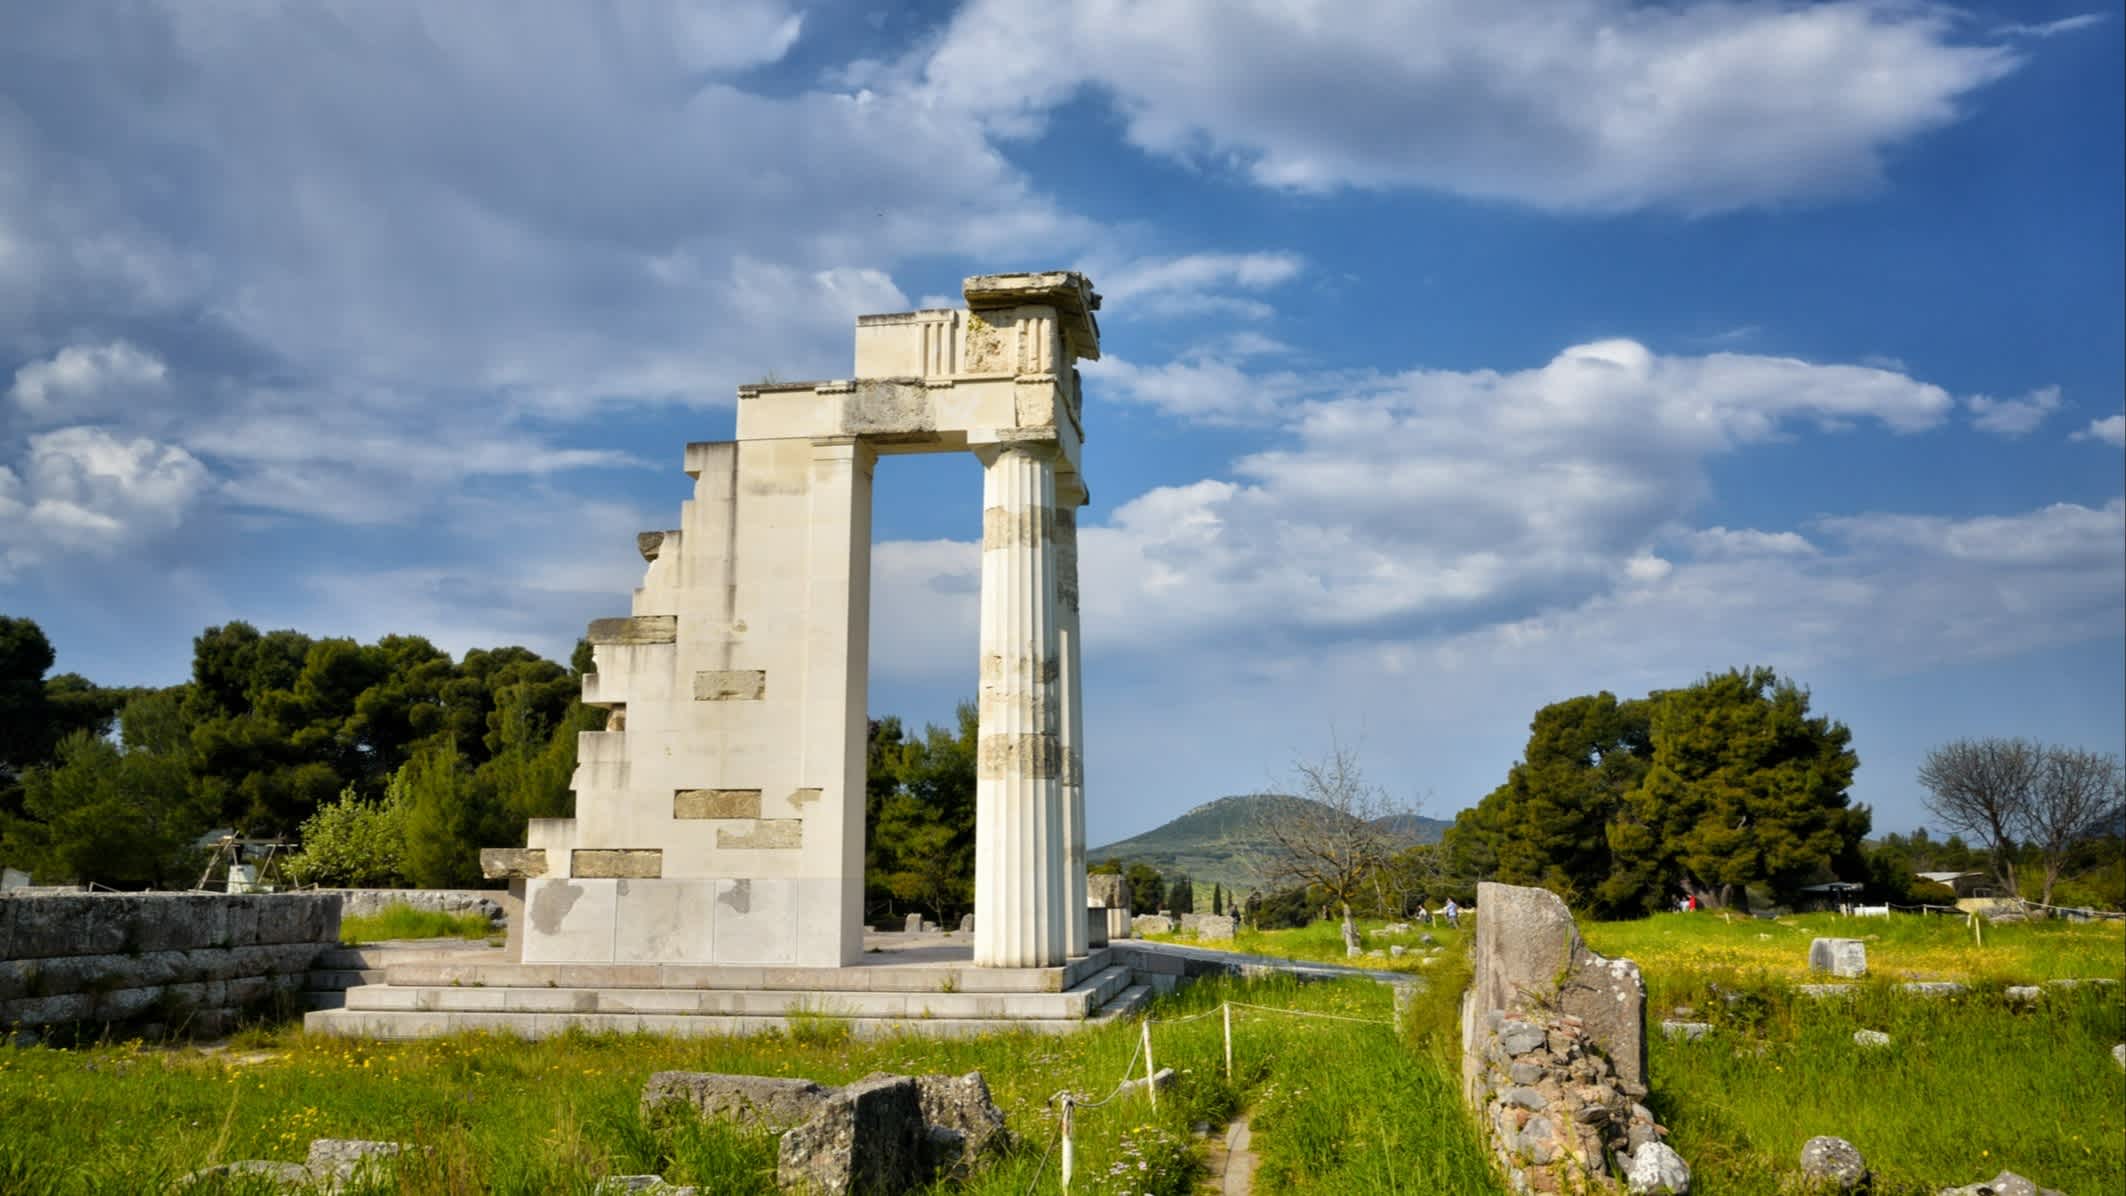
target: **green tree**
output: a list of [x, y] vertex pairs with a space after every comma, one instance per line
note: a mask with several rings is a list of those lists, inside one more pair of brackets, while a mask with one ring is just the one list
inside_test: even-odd
[[1190, 878], [1185, 875], [1177, 875], [1168, 883], [1167, 894], [1168, 907], [1172, 909], [1177, 916], [1194, 912], [1194, 899], [1193, 884]]
[[1749, 885], [1765, 885], [1775, 902], [1789, 902], [1802, 885], [1840, 873], [1859, 877], [1866, 869], [1858, 850], [1871, 822], [1867, 809], [1849, 805], [1848, 789], [1858, 763], [1844, 725], [1809, 713], [1809, 694], [1766, 667], [1710, 675], [1687, 689], [1658, 693], [1649, 698], [1651, 754], [1644, 777], [1627, 795], [1608, 829], [1614, 867], [1597, 894], [1608, 907], [1619, 911], [1657, 910], [1680, 887], [1713, 907], [1740, 904]]
[[1146, 863], [1137, 862], [1128, 864], [1125, 871], [1125, 876], [1130, 892], [1132, 914], [1154, 914], [1166, 907], [1165, 881], [1157, 869]]
[[872, 724], [867, 798], [869, 829], [867, 848], [867, 886], [874, 895], [932, 910], [942, 925], [972, 906], [975, 840], [976, 759], [978, 740], [978, 710], [972, 702], [961, 702], [955, 710], [955, 730], [929, 725], [920, 739], [904, 738], [898, 719], [884, 719]]
[[509, 819], [489, 792], [483, 794], [449, 736], [417, 748], [399, 776], [404, 789], [404, 873], [417, 887], [446, 888], [476, 884], [479, 880], [478, 851], [482, 844], [505, 843]]
[[406, 790], [403, 773], [388, 784], [385, 796], [379, 800], [362, 800], [351, 787], [342, 791], [338, 800], [321, 808], [302, 824], [300, 851], [286, 861], [285, 870], [296, 883], [355, 888], [394, 887], [405, 884], [404, 861], [406, 850]]
[[29, 770], [23, 779], [23, 817], [7, 819], [5, 854], [30, 861], [31, 871], [49, 880], [65, 879], [120, 888], [188, 888], [199, 865], [193, 842], [207, 827], [208, 811], [188, 798], [187, 773], [183, 759], [140, 748], [127, 748], [88, 731], [74, 731], [60, 742], [54, 764]]

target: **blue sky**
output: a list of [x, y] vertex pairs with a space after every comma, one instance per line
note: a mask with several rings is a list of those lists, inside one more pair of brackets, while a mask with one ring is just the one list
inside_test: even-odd
[[[684, 441], [727, 438], [740, 382], [846, 375], [854, 316], [952, 300], [964, 274], [1072, 266], [1102, 289], [1106, 360], [1086, 370], [1090, 508], [1083, 520], [1090, 824], [1096, 842], [1144, 829], [1214, 796], [1269, 787], [1340, 736], [1389, 791], [1447, 817], [1501, 781], [1540, 704], [1604, 688], [1632, 696], [1742, 663], [1777, 666], [1852, 730], [1879, 830], [1924, 823], [1913, 769], [1928, 747], [1958, 735], [2022, 735], [2115, 752], [2126, 746], [2126, 193], [2122, 14], [2116, 0], [2058, 4], [1533, 2], [799, 4], [785, 0], [544, 7], [497, 3], [2, 3], [0, 49], [0, 610], [38, 619], [69, 669], [111, 684], [181, 681], [197, 631], [230, 618], [321, 635], [425, 634], [454, 651], [515, 641], [562, 656], [589, 618], [621, 612], [640, 571], [631, 533], [673, 524]], [[973, 689], [979, 474], [971, 458], [890, 459], [878, 471], [872, 710], [937, 721]]]

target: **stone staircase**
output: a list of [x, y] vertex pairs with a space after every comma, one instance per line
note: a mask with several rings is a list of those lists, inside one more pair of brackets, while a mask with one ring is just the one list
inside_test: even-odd
[[479, 1029], [536, 1038], [568, 1031], [705, 1035], [750, 1034], [789, 1028], [794, 1019], [829, 1017], [844, 1020], [858, 1036], [910, 1033], [955, 1036], [1005, 1030], [1064, 1032], [1125, 1017], [1150, 998], [1154, 988], [1102, 947], [1062, 968], [982, 969], [959, 957], [906, 962], [888, 958], [841, 968], [657, 964], [528, 964], [487, 961], [476, 951], [398, 952], [338, 951], [312, 977], [316, 1007], [304, 1020], [311, 1032], [389, 1039], [410, 1039]]

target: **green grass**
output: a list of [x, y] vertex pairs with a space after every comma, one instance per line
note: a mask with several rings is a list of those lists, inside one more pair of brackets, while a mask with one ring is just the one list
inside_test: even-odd
[[[1707, 1191], [1748, 1196], [1783, 1196], [1806, 1138], [1827, 1133], [1852, 1140], [1877, 1172], [1876, 1196], [1930, 1193], [2011, 1170], [2074, 1194], [2116, 1190], [2126, 1171], [2126, 1083], [2109, 1050], [2126, 1037], [2126, 1003], [2118, 986], [2047, 989], [2037, 1005], [2024, 1007], [2006, 1001], [2004, 986], [2060, 978], [2120, 977], [2126, 970], [2126, 928], [2119, 923], [1986, 925], [1982, 947], [1962, 919], [1909, 916], [1860, 919], [1811, 914], [1775, 923], [1700, 913], [1581, 926], [1590, 946], [1638, 961], [1649, 986], [1649, 1030], [1681, 1006], [1718, 1028], [1696, 1043], [1650, 1036], [1651, 1104]], [[1871, 978], [1848, 997], [1819, 1001], [1794, 994], [1793, 984], [1810, 979], [1805, 960], [1811, 937], [1867, 939]], [[1970, 994], [1947, 1000], [1899, 992], [1900, 981], [1945, 979], [1970, 984]], [[1863, 1027], [1889, 1033], [1894, 1045], [1879, 1052], [1858, 1048], [1851, 1035]]]
[[[571, 1035], [535, 1042], [478, 1035], [403, 1044], [308, 1036], [292, 1028], [248, 1033], [221, 1053], [115, 1044], [73, 1051], [0, 1047], [0, 1194], [157, 1192], [188, 1171], [233, 1158], [299, 1160], [313, 1137], [373, 1138], [420, 1143], [431, 1152], [402, 1166], [394, 1185], [399, 1193], [587, 1193], [604, 1174], [654, 1172], [722, 1194], [773, 1191], [774, 1139], [682, 1118], [644, 1118], [636, 1102], [651, 1071], [676, 1069], [804, 1076], [835, 1085], [875, 1072], [984, 1072], [1020, 1146], [958, 1190], [994, 1195], [1057, 1191], [1052, 1095], [1066, 1087], [1092, 1100], [1111, 1092], [1139, 1045], [1134, 1020], [1058, 1038], [1027, 1033], [951, 1041], [925, 1039], [851, 1040], [821, 1014], [790, 1034], [737, 1040]], [[1078, 1111], [1074, 1192], [1125, 1192], [1172, 1196], [1194, 1190], [1204, 1151], [1195, 1124], [1223, 1125], [1238, 1108], [1257, 1106], [1268, 1191], [1497, 1193], [1454, 1096], [1454, 1074], [1434, 1040], [1367, 1025], [1238, 1010], [1235, 1020], [1237, 1076], [1222, 1076], [1221, 999], [1389, 1021], [1392, 996], [1380, 985], [1202, 982], [1154, 1006], [1155, 1061], [1181, 1073], [1154, 1111], [1140, 1094]], [[1424, 1020], [1451, 1026], [1451, 1011]], [[1339, 1155], [1332, 1138], [1354, 1143]]]
[[487, 917], [476, 913], [455, 915], [439, 911], [421, 910], [405, 904], [392, 904], [373, 915], [344, 917], [341, 924], [340, 941], [344, 944], [430, 938], [454, 938], [484, 940], [497, 933]]
[[1364, 949], [1388, 951], [1392, 945], [1402, 945], [1414, 952], [1397, 959], [1391, 955], [1347, 957], [1338, 922], [1317, 922], [1302, 928], [1266, 930], [1241, 929], [1233, 941], [1201, 941], [1177, 934], [1143, 936], [1155, 940], [1236, 952], [1424, 975], [1438, 965], [1420, 964], [1419, 957], [1428, 949], [1421, 936], [1430, 935], [1446, 957], [1464, 950], [1464, 937], [1473, 923], [1466, 922], [1460, 930], [1411, 922], [1408, 933], [1386, 934], [1382, 929], [1391, 923], [1378, 919], [1359, 919]]

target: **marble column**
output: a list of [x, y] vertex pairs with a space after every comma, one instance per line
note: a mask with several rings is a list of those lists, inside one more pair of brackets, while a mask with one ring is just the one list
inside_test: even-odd
[[1046, 967], [1066, 962], [1064, 857], [1058, 686], [1060, 664], [1055, 541], [1056, 449], [1051, 443], [1019, 441], [977, 447], [984, 466], [974, 962], [990, 967]]
[[1083, 768], [1083, 718], [1076, 511], [1087, 499], [1082, 480], [1073, 474], [1058, 478], [1055, 529], [1058, 603], [1057, 612], [1059, 648], [1060, 768], [1066, 953], [1072, 957], [1085, 956], [1089, 949]]

